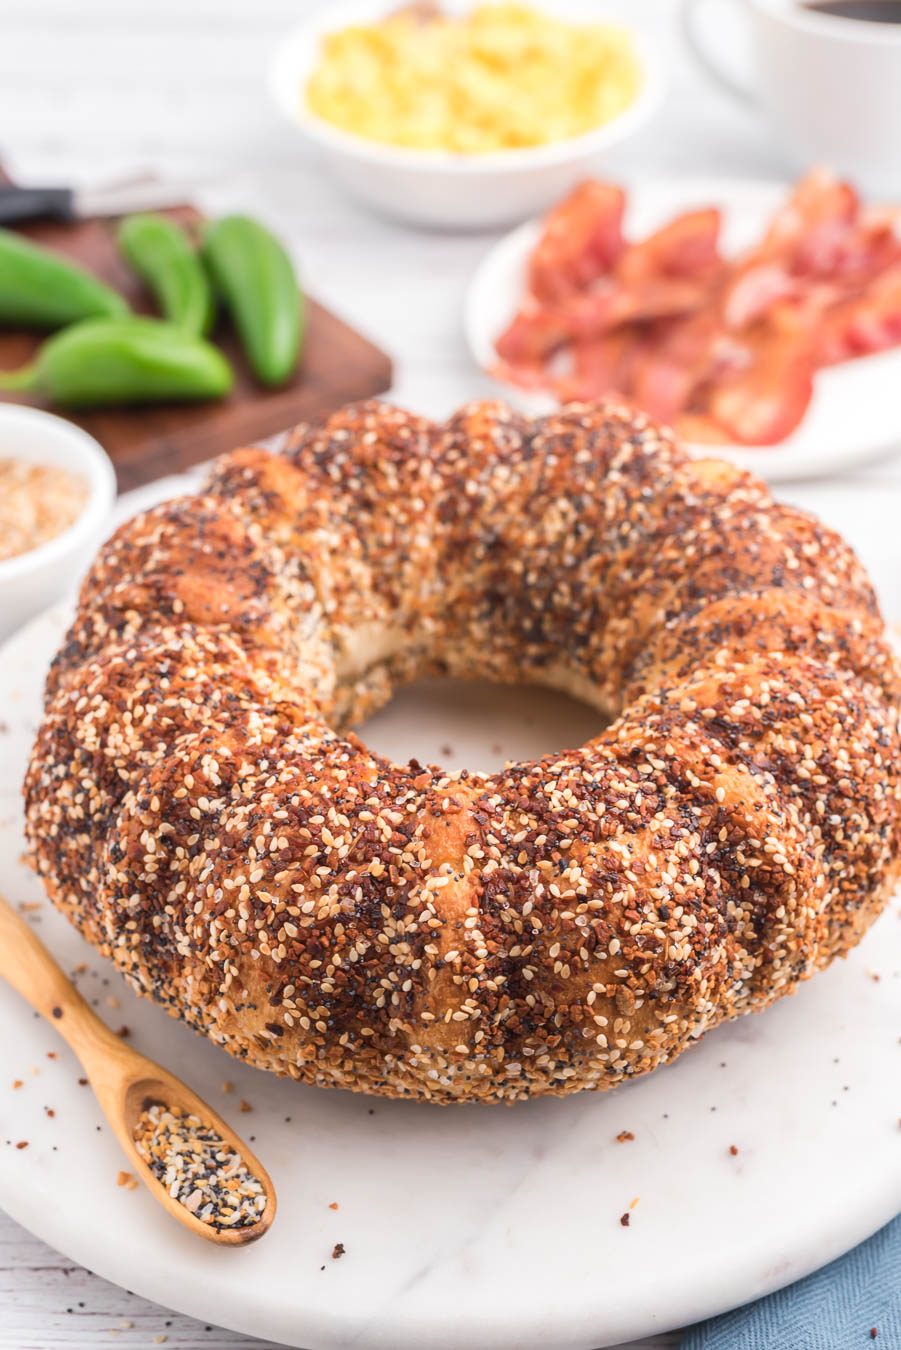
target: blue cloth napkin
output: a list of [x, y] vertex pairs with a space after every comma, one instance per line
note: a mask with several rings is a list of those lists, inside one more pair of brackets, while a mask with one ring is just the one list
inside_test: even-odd
[[901, 1350], [901, 1215], [867, 1241], [819, 1271], [767, 1297], [693, 1327], [682, 1341], [680, 1350], [865, 1350]]

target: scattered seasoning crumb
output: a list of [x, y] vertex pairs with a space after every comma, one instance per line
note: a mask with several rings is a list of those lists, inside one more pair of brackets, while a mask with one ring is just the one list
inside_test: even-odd
[[56, 1052], [51, 1051], [47, 1053], [47, 1058], [53, 1060], [57, 1058]]
[[874, 1340], [877, 1338], [877, 1329], [875, 1326], [870, 1328], [870, 1338]]
[[78, 1084], [85, 1087], [88, 1083], [88, 1079], [85, 1077], [79, 1077]]
[[139, 1182], [133, 1175], [125, 1184], [125, 1189], [128, 1191], [132, 1191], [138, 1188]]
[[109, 995], [106, 1001], [108, 1006], [115, 1009], [120, 1006], [119, 1001], [115, 996]]
[[253, 1109], [252, 1105], [244, 1099], [242, 1098], [239, 1104], [239, 1110], [243, 1113], [247, 1113], [252, 1111]]
[[733, 1144], [729, 1146], [729, 1151], [732, 1156], [737, 1156], [739, 1151], [737, 1147]]
[[634, 1210], [639, 1202], [639, 1198], [637, 1195], [631, 1202], [629, 1208], [630, 1210]]
[[116, 1181], [117, 1187], [124, 1187], [133, 1175], [129, 1171], [121, 1170], [117, 1173], [117, 1177]]
[[30, 913], [38, 911], [42, 908], [42, 902], [20, 902], [18, 908], [24, 913]]
[[634, 1133], [628, 1130], [622, 1130], [617, 1134], [616, 1138], [618, 1142], [634, 1141], [635, 1137]]
[[115, 1032], [116, 1036], [123, 1039], [127, 1038], [130, 1034], [130, 1028], [126, 1025], [121, 1025]]
[[448, 757], [453, 756], [454, 750], [452, 746], [448, 744], [445, 744], [440, 747], [440, 752], [443, 756]]
[[19, 1150], [25, 1149], [29, 1146], [29, 1142], [27, 1140], [24, 1140], [17, 1142], [16, 1147]]
[[169, 1194], [200, 1220], [218, 1230], [247, 1227], [257, 1223], [266, 1205], [266, 1197], [261, 1181], [251, 1173], [240, 1157], [210, 1125], [179, 1108], [156, 1103], [142, 1113], [134, 1132], [135, 1145], [154, 1175], [167, 1189]]
[[335, 1245], [332, 1251], [332, 1259], [337, 1260], [345, 1254], [345, 1247], [343, 1243], [339, 1242], [335, 1244]]
[[338, 1210], [339, 1206], [338, 1202], [333, 1202], [328, 1205], [330, 1210]]
[[628, 1211], [621, 1215], [619, 1222], [622, 1226], [626, 1227], [630, 1226], [630, 1214]]
[[45, 1111], [48, 1117], [53, 1119], [55, 1116], [55, 1110], [48, 1107], [44, 1107]]
[[160, 1334], [154, 1337], [154, 1344], [165, 1344], [168, 1340], [168, 1336], [165, 1334]]
[[222, 1084], [222, 1091], [227, 1094], [233, 1092], [233, 1083], [226, 1079]]
[[23, 1085], [23, 1080], [19, 1079], [13, 1080], [13, 1089], [20, 1089]]
[[30, 1067], [30, 1072], [32, 1076], [39, 1076], [40, 1072], [39, 1068], [35, 1066]]
[[133, 1320], [124, 1319], [120, 1321], [119, 1326], [121, 1329], [126, 1330], [131, 1329], [134, 1325]]

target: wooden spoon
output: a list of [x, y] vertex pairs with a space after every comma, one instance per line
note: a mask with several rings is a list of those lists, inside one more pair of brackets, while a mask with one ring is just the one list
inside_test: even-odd
[[[205, 1239], [223, 1246], [240, 1247], [258, 1239], [269, 1229], [276, 1211], [276, 1194], [268, 1174], [252, 1152], [218, 1114], [178, 1078], [125, 1043], [97, 1017], [26, 922], [0, 896], [0, 973], [34, 1009], [47, 1019], [69, 1044], [84, 1068], [99, 1103], [135, 1171], [157, 1201], [184, 1226]], [[133, 1135], [141, 1113], [154, 1104], [181, 1108], [212, 1127], [262, 1185], [266, 1198], [266, 1206], [253, 1226], [217, 1229], [201, 1220], [168, 1193], [137, 1150]]]

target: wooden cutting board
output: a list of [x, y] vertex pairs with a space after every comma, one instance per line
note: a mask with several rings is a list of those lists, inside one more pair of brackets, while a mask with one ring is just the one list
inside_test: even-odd
[[[121, 492], [247, 443], [258, 440], [302, 421], [322, 417], [348, 401], [376, 395], [391, 385], [392, 365], [386, 354], [315, 301], [309, 301], [306, 345], [300, 370], [286, 386], [270, 391], [255, 383], [227, 321], [222, 319], [212, 336], [231, 361], [235, 371], [235, 387], [229, 398], [216, 403], [145, 406], [75, 413], [54, 409], [89, 431], [103, 445], [115, 465]], [[41, 221], [22, 227], [22, 232], [36, 241], [76, 260], [125, 295], [137, 312], [154, 312], [150, 297], [117, 254], [114, 219], [92, 219], [75, 222]], [[29, 359], [40, 342], [40, 335], [0, 329], [0, 368], [15, 368]], [[184, 224], [195, 226], [203, 219], [195, 209], [186, 205], [164, 212]], [[37, 404], [31, 396], [3, 393], [0, 397], [12, 401]]]

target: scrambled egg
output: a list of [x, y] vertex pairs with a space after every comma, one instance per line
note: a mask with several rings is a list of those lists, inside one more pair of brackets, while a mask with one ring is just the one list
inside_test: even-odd
[[308, 108], [319, 117], [361, 137], [402, 146], [462, 153], [481, 153], [553, 142], [592, 130], [620, 113], [636, 98], [640, 83], [640, 68], [628, 33], [607, 24], [571, 24], [517, 3], [480, 4], [462, 19], [445, 16], [424, 6], [411, 6], [371, 25], [355, 25], [325, 36], [320, 61], [305, 89]]

